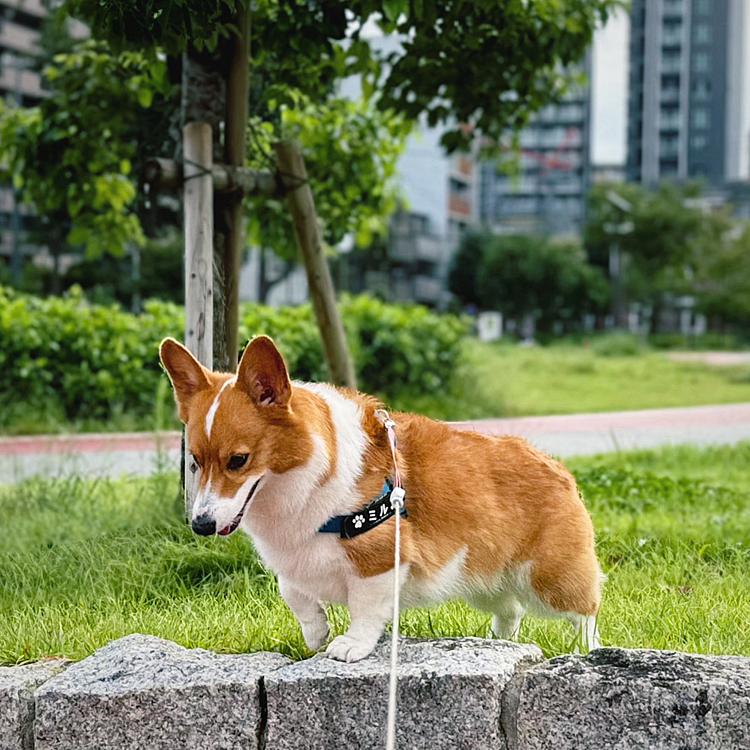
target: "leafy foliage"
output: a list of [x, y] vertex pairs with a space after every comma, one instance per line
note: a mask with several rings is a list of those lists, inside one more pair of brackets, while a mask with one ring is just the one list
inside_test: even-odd
[[[654, 304], [666, 293], [695, 295], [700, 309], [725, 321], [747, 327], [750, 323], [750, 261], [750, 225], [729, 218], [727, 207], [710, 209], [702, 200], [702, 186], [698, 183], [675, 184], [666, 182], [653, 189], [634, 184], [616, 185], [616, 192], [633, 206], [626, 215], [608, 200], [607, 194], [614, 187], [605, 185], [595, 186], [589, 194], [585, 243], [592, 260], [604, 265], [610, 244], [616, 239], [628, 259], [625, 268], [625, 287], [630, 300]], [[611, 233], [611, 226], [625, 220], [632, 223], [632, 230], [615, 238]]]
[[129, 176], [136, 147], [130, 136], [140, 112], [151, 106], [155, 95], [169, 93], [165, 63], [135, 52], [124, 52], [113, 58], [100, 43], [88, 41], [79, 46], [75, 52], [55, 56], [55, 64], [46, 68], [44, 74], [52, 93], [33, 109], [11, 108], [0, 102], [0, 178], [12, 182], [23, 200], [34, 204], [40, 215], [59, 218], [62, 213], [72, 224], [66, 240], [73, 245], [83, 245], [89, 257], [100, 253], [105, 246], [112, 253], [120, 255], [128, 242], [143, 242], [143, 236], [139, 221], [129, 210], [137, 192]]
[[[395, 210], [399, 195], [395, 182], [396, 162], [412, 125], [392, 112], [383, 112], [363, 99], [353, 100], [342, 97], [332, 97], [316, 104], [297, 90], [287, 89], [279, 99], [268, 99], [271, 120], [252, 119], [249, 131], [249, 149], [252, 165], [261, 168], [268, 166], [271, 143], [286, 138], [295, 138], [303, 148], [310, 185], [315, 199], [316, 211], [322, 222], [323, 240], [330, 246], [337, 245], [347, 233], [353, 236], [358, 247], [367, 245], [375, 235], [385, 233], [386, 218]], [[282, 258], [294, 254], [295, 242], [288, 211], [281, 202], [264, 198], [254, 203], [248, 217], [249, 241], [271, 248]]]
[[[179, 338], [184, 327], [183, 308], [168, 302], [146, 301], [142, 315], [134, 316], [115, 307], [89, 304], [75, 287], [63, 298], [39, 299], [0, 287], [0, 393], [9, 395], [3, 402], [61, 402], [68, 418], [87, 417], [106, 418], [113, 410], [124, 409], [136, 414], [152, 410], [159, 381], [163, 378], [158, 361], [158, 343], [168, 334]], [[341, 307], [362, 389], [387, 395], [407, 391], [427, 391], [447, 387], [457, 366], [460, 339], [466, 331], [466, 322], [451, 316], [439, 316], [422, 307], [388, 305], [366, 297], [342, 299]], [[325, 380], [327, 375], [319, 336], [310, 305], [286, 308], [272, 308], [250, 303], [241, 308], [240, 342], [262, 332], [275, 337], [294, 377], [309, 380]]]
[[[366, 78], [366, 90], [382, 90], [381, 107], [401, 112], [410, 120], [424, 114], [432, 125], [444, 122], [450, 129], [443, 140], [449, 150], [468, 145], [471, 135], [455, 123], [470, 123], [487, 137], [498, 138], [505, 129], [522, 125], [531, 112], [563, 92], [568, 80], [563, 68], [579, 60], [590, 42], [596, 24], [606, 21], [609, 11], [622, 4], [617, 0], [542, 0], [490, 2], [483, 0], [456, 0], [448, 4], [434, 0], [358, 0], [344, 3], [340, 0], [262, 0], [253, 7], [252, 50], [258, 64], [272, 57], [278, 85], [303, 89], [327, 86], [333, 78], [356, 72]], [[173, 53], [185, 49], [188, 43], [215, 48], [220, 38], [232, 32], [231, 17], [237, 3], [232, 0], [150, 0], [145, 4], [136, 0], [66, 0], [61, 10], [79, 16], [92, 26], [95, 35], [138, 49], [162, 47]], [[368, 19], [376, 19], [385, 33], [395, 33], [402, 42], [397, 50], [381, 54], [372, 50], [360, 33]]]
[[169, 303], [147, 302], [143, 315], [136, 317], [122, 312], [115, 306], [89, 305], [79, 291], [71, 290], [67, 297], [41, 299], [2, 289], [0, 293], [0, 393], [13, 394], [12, 401], [43, 401], [50, 398], [61, 401], [68, 418], [84, 415], [105, 417], [115, 405], [125, 405], [134, 412], [148, 410], [152, 404], [156, 383], [159, 377], [158, 344], [162, 337], [179, 329], [181, 311]]
[[[526, 315], [535, 315], [540, 331], [549, 331], [555, 321], [578, 322], [584, 313], [602, 313], [608, 300], [608, 286], [600, 270], [588, 264], [582, 249], [576, 243], [551, 241], [531, 235], [492, 235], [486, 234], [466, 237], [458, 253], [450, 277], [451, 290], [465, 303], [477, 303], [486, 309], [500, 310], [506, 317], [519, 319]], [[474, 287], [463, 286], [473, 281]]]
[[699, 305], [704, 312], [740, 326], [746, 331], [750, 331], [750, 223], [739, 228], [739, 233], [729, 233], [711, 246], [710, 250], [704, 246], [698, 254], [696, 262], [694, 285], [699, 297]]

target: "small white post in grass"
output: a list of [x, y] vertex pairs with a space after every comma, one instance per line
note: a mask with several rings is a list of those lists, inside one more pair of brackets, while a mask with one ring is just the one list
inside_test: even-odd
[[[183, 131], [184, 173], [185, 304], [185, 345], [200, 362], [209, 369], [213, 368], [213, 186], [211, 171], [213, 165], [212, 146], [212, 130], [210, 124], [194, 122], [186, 124]], [[190, 470], [189, 447], [185, 436], [184, 445], [184, 467], [185, 507], [186, 517], [190, 517], [198, 486], [198, 475]]]

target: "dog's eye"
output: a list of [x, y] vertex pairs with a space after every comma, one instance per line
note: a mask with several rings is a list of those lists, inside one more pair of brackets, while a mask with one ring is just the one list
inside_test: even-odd
[[190, 463], [190, 469], [191, 473], [195, 473], [199, 470], [200, 466], [200, 464], [198, 460], [193, 456], [191, 456]]
[[236, 454], [231, 456], [227, 464], [227, 469], [234, 471], [238, 470], [244, 466], [248, 458], [248, 454]]

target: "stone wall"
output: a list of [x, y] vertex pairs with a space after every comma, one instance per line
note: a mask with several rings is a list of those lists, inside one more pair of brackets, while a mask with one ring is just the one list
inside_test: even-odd
[[[150, 636], [136, 634], [114, 641], [77, 664], [53, 660], [28, 666], [0, 668], [0, 750], [106, 750], [118, 748], [241, 750], [284, 750], [292, 748], [384, 748], [390, 644], [382, 642], [374, 655], [351, 666], [319, 656], [297, 663], [277, 654], [223, 655], [181, 646]], [[729, 750], [750, 748], [750, 658], [706, 656], [648, 650], [600, 649], [586, 657], [571, 655], [544, 661], [537, 646], [471, 638], [400, 641], [398, 747], [402, 750], [467, 748], [473, 750]]]

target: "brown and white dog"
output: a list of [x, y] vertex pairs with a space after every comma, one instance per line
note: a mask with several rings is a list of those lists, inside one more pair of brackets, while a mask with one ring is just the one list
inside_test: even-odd
[[[180, 418], [185, 424], [195, 470], [201, 473], [191, 521], [196, 533], [228, 535], [240, 527], [249, 535], [262, 559], [278, 575], [279, 591], [299, 621], [306, 644], [315, 651], [327, 641], [328, 625], [321, 602], [348, 603], [352, 626], [328, 644], [327, 654], [342, 661], [357, 661], [371, 653], [392, 616], [394, 519], [390, 518], [351, 539], [320, 530], [332, 518], [357, 512], [377, 496], [393, 467], [386, 431], [374, 412], [383, 406], [370, 396], [324, 384], [291, 382], [281, 355], [270, 338], [260, 335], [247, 344], [236, 375], [207, 371], [179, 342], [169, 338], [161, 343], [160, 356], [173, 385]], [[515, 636], [524, 612], [568, 618], [587, 649], [598, 647], [596, 625], [601, 575], [595, 555], [592, 526], [572, 477], [563, 466], [518, 437], [490, 437], [411, 414], [392, 414], [398, 439], [398, 460], [407, 499], [401, 534], [401, 601], [405, 607], [428, 605], [458, 597], [493, 615], [492, 632], [503, 639]]]

